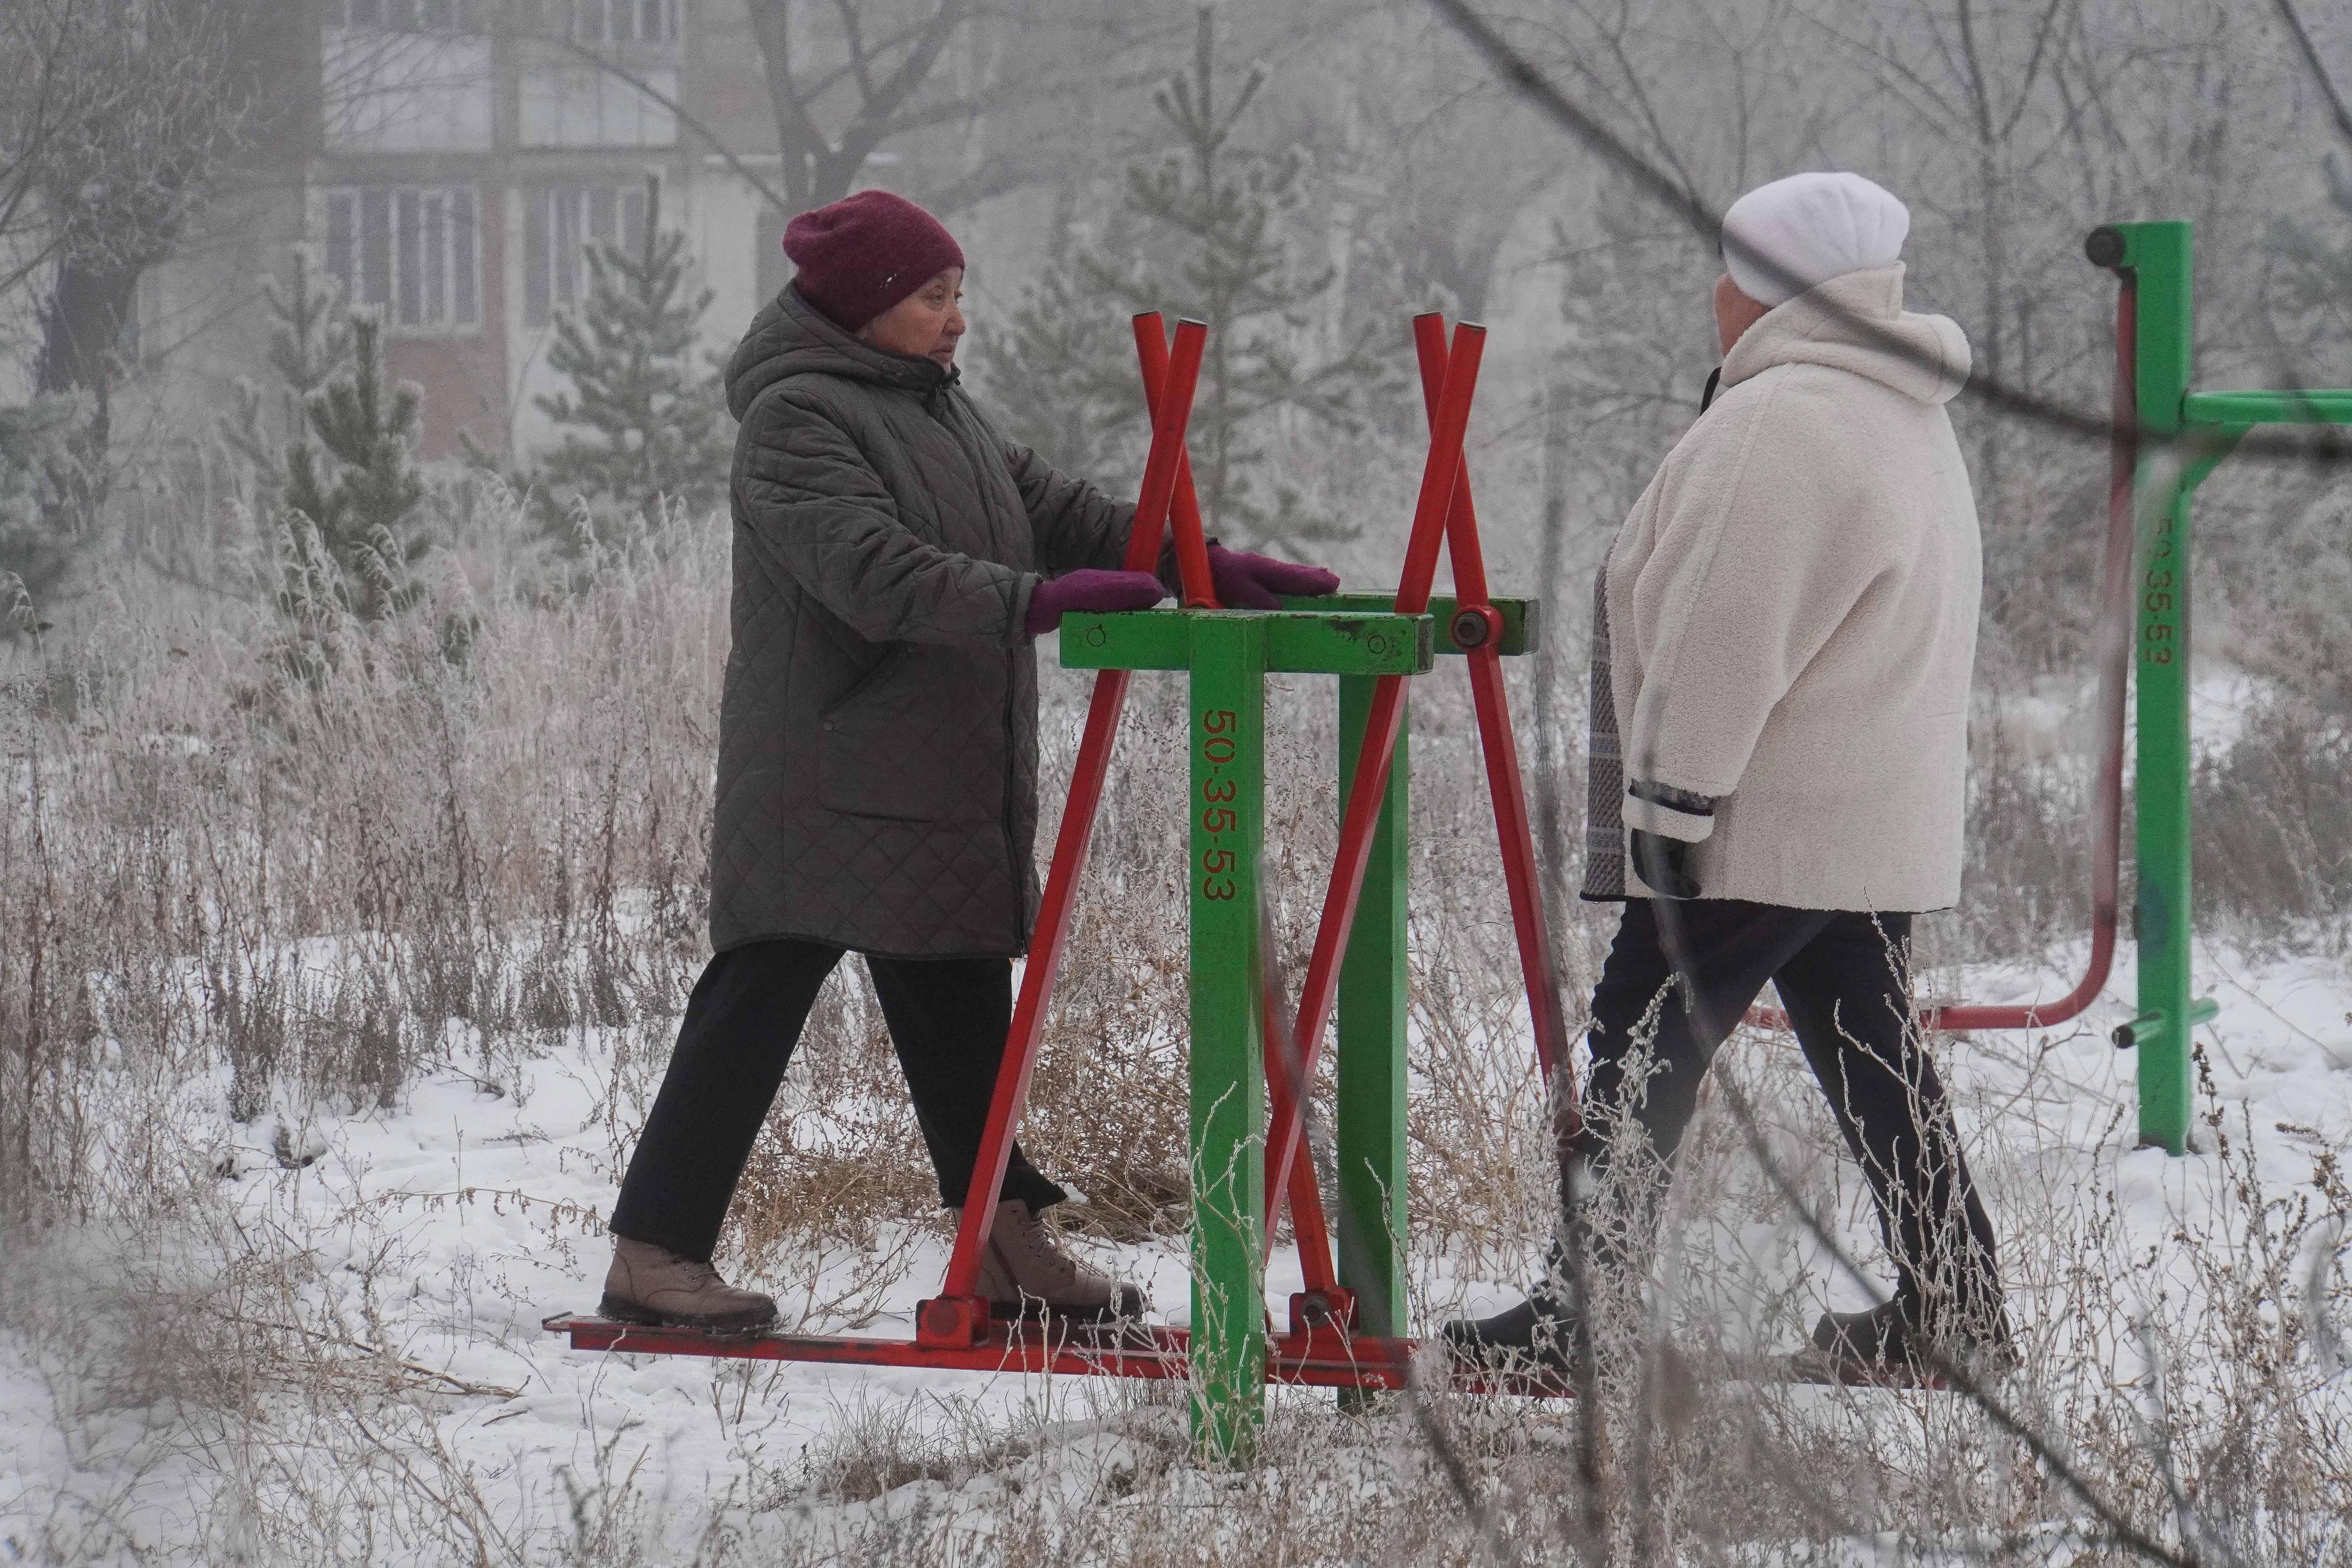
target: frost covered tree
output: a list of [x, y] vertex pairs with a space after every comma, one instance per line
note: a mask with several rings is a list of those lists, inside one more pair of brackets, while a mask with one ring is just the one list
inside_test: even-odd
[[112, 393], [131, 364], [126, 351], [141, 276], [178, 248], [192, 214], [246, 132], [255, 82], [238, 65], [278, 18], [265, 0], [147, 0], [142, 4], [89, 4], [83, 0], [13, 0], [0, 8], [0, 297], [22, 287], [33, 295], [38, 342], [31, 368], [34, 392], [76, 398], [71, 481], [49, 502], [54, 522], [87, 530], [107, 491]]
[[1265, 152], [1244, 146], [1237, 134], [1266, 78], [1255, 67], [1225, 102], [1219, 100], [1213, 11], [1199, 11], [1192, 66], [1154, 94], [1168, 142], [1164, 153], [1129, 169], [1118, 212], [1100, 237], [1075, 247], [1027, 292], [992, 369], [992, 385], [1021, 431], [1066, 465], [1097, 456], [1113, 430], [1139, 428], [1141, 401], [1123, 320], [1131, 311], [1156, 309], [1202, 319], [1210, 331], [1191, 429], [1196, 484], [1209, 525], [1246, 548], [1287, 547], [1352, 538], [1359, 529], [1313, 510], [1297, 488], [1272, 477], [1277, 436], [1357, 430], [1368, 399], [1388, 387], [1389, 366], [1360, 335], [1327, 349], [1318, 328], [1338, 275], [1307, 257], [1315, 239], [1302, 184], [1306, 160], [1297, 151]]
[[644, 527], [659, 523], [665, 500], [701, 511], [718, 503], [729, 468], [730, 444], [717, 374], [697, 348], [697, 327], [713, 295], [690, 284], [685, 235], [658, 229], [656, 210], [648, 214], [645, 247], [636, 253], [605, 243], [588, 250], [592, 283], [583, 305], [557, 315], [548, 363], [572, 384], [567, 391], [538, 396], [536, 405], [565, 431], [561, 444], [540, 463], [535, 485], [576, 529], [584, 520], [601, 539], [626, 518]]
[[[330, 591], [341, 605], [365, 620], [379, 620], [414, 603], [421, 592], [412, 567], [428, 545], [412, 521], [425, 491], [413, 458], [421, 394], [413, 384], [386, 383], [382, 354], [380, 320], [372, 310], [350, 312], [350, 362], [302, 402], [309, 429], [288, 447], [283, 499], [294, 530], [314, 532], [317, 549], [295, 548], [290, 553], [297, 562], [324, 554], [341, 575]], [[289, 593], [314, 603], [311, 571], [281, 585], [281, 599]]]
[[951, 137], [959, 147], [946, 177], [926, 180], [907, 193], [938, 214], [953, 215], [996, 195], [1050, 181], [1087, 149], [1090, 105], [1108, 89], [1124, 84], [1123, 56], [1133, 34], [1149, 26], [1148, 7], [1128, 16], [1094, 0], [1016, 0], [1011, 5], [967, 0], [837, 0], [830, 6], [762, 3], [748, 6], [748, 18], [776, 129], [782, 188], [752, 180], [782, 216], [840, 200], [862, 184], [877, 152], [900, 150], [927, 137]]
[[2284, 371], [2289, 381], [2304, 379], [2308, 367], [2295, 363], [2317, 346], [2337, 347], [2352, 338], [2352, 166], [2333, 153], [2321, 164], [2327, 203], [2316, 220], [2298, 215], [2274, 217], [2266, 235], [2278, 264], [2266, 279], [2270, 309], [2264, 324], [2273, 342], [2272, 357], [2287, 360]]
[[233, 407], [222, 422], [222, 438], [249, 467], [257, 494], [281, 494], [287, 479], [287, 447], [302, 437], [308, 425], [307, 401], [352, 359], [352, 328], [337, 284], [325, 272], [310, 246], [296, 246], [288, 279], [265, 279], [262, 287], [272, 326], [267, 360], [275, 374], [275, 384], [267, 390], [250, 377], [238, 377], [231, 385]]
[[1025, 289], [1001, 331], [985, 338], [983, 364], [992, 401], [1006, 411], [1015, 434], [1066, 471], [1092, 475], [1134, 474], [1139, 462], [1142, 401], [1128, 316], [1132, 307], [1095, 258], [1130, 248], [1139, 226], [1124, 210], [1113, 213], [1111, 228], [1087, 251], [1060, 255]]
[[72, 561], [71, 540], [52, 520], [60, 497], [72, 487], [76, 460], [71, 435], [82, 412], [75, 398], [50, 394], [18, 406], [0, 408], [0, 639], [19, 636], [41, 628], [40, 613], [62, 583]]

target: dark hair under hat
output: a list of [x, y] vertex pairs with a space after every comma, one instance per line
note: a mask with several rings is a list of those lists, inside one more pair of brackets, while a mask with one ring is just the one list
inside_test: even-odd
[[913, 294], [938, 273], [966, 265], [962, 251], [942, 225], [919, 205], [883, 190], [866, 190], [794, 217], [785, 226], [782, 247], [799, 270], [794, 281], [803, 298], [843, 328], [854, 332]]

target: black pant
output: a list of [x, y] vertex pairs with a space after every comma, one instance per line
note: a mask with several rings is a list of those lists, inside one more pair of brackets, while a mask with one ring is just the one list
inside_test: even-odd
[[[711, 1258], [731, 1197], [820, 989], [845, 950], [813, 941], [787, 939], [752, 943], [714, 955], [691, 994], [668, 1068], [622, 1185], [611, 1222], [614, 1234], [702, 1261]], [[1010, 1024], [1013, 998], [1010, 961], [999, 958], [905, 960], [866, 955], [866, 960], [946, 1204], [960, 1206], [967, 1197]], [[1067, 1196], [1032, 1166], [1015, 1144], [1000, 1194], [1041, 1209]]]
[[[1946, 1093], [1913, 1017], [1909, 979], [1910, 915], [1811, 911], [1730, 900], [1696, 900], [1665, 907], [1629, 900], [1593, 997], [1591, 1078], [1585, 1094], [1586, 1147], [1606, 1188], [1606, 1135], [1612, 1121], [1631, 1113], [1657, 1155], [1670, 1163], [1696, 1110], [1698, 1086], [1713, 1057], [1769, 980], [1775, 984], [1801, 1046], [1875, 1196], [1885, 1240], [1898, 1272], [1897, 1296], [1971, 1311], [1993, 1310], [2000, 1299], [1993, 1233], [1963, 1161]], [[1634, 1073], [1642, 1041], [1649, 1044], [1650, 1059]]]

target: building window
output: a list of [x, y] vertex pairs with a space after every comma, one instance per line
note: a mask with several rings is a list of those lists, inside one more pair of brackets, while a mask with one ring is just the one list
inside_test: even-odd
[[325, 15], [328, 26], [394, 31], [476, 35], [488, 31], [483, 21], [481, 0], [325, 0]]
[[582, 43], [675, 43], [679, 37], [679, 0], [569, 0], [569, 37]]
[[330, 190], [326, 195], [326, 268], [352, 303], [379, 307], [393, 328], [419, 333], [473, 331], [479, 324], [479, 252], [477, 196], [472, 187], [362, 186]]
[[578, 302], [588, 291], [589, 277], [584, 250], [593, 243], [614, 243], [632, 254], [643, 250], [650, 183], [624, 185], [576, 184], [541, 186], [525, 193], [524, 258], [524, 298], [526, 323], [532, 327], [545, 326], [554, 310]]

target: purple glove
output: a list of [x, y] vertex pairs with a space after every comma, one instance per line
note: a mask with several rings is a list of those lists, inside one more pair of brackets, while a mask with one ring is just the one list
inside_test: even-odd
[[1024, 626], [1027, 636], [1034, 638], [1056, 626], [1065, 612], [1114, 612], [1151, 608], [1166, 593], [1157, 577], [1149, 573], [1079, 568], [1058, 577], [1040, 582], [1033, 592]]
[[1222, 607], [1274, 611], [1280, 607], [1277, 595], [1323, 596], [1334, 593], [1340, 584], [1337, 574], [1318, 567], [1290, 563], [1251, 552], [1231, 551], [1213, 542], [1207, 547], [1213, 586]]

